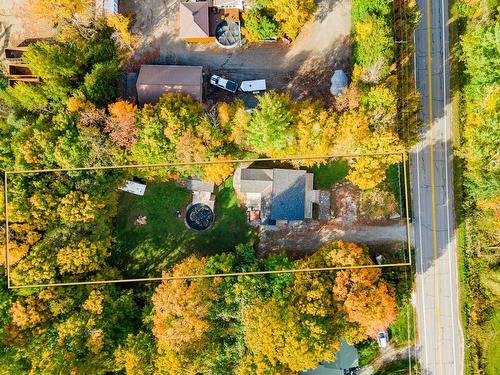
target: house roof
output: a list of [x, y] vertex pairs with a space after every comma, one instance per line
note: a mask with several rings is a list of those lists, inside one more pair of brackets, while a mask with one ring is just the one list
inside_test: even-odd
[[342, 337], [340, 340], [341, 344], [340, 348], [335, 357], [335, 361], [325, 361], [320, 363], [316, 368], [302, 371], [301, 370], [300, 375], [341, 375], [344, 373], [343, 369], [347, 370], [353, 368], [359, 367], [359, 357], [357, 349], [353, 346], [348, 344]]
[[261, 193], [272, 187], [273, 181], [273, 169], [241, 169], [241, 182], [240, 191], [246, 193]]
[[271, 220], [304, 220], [305, 195], [305, 180], [306, 170], [273, 169], [273, 182], [271, 214], [270, 216]]
[[202, 66], [156, 65], [142, 65], [139, 74], [136, 85], [139, 104], [154, 103], [158, 101], [161, 95], [168, 92], [175, 92], [190, 95], [196, 100], [202, 101]]
[[205, 2], [180, 2], [180, 38], [205, 38], [209, 37], [209, 25], [208, 2], [204, 1]]

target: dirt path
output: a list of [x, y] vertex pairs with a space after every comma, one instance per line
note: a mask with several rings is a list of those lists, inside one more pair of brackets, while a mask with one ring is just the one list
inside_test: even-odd
[[[396, 349], [390, 345], [389, 346], [381, 350], [381, 354], [372, 364], [362, 367], [358, 375], [370, 375], [379, 369], [386, 365], [390, 363], [404, 358], [407, 359], [409, 354], [407, 347]], [[414, 352], [410, 350], [410, 354], [414, 360]]]
[[298, 256], [304, 256], [333, 241], [340, 240], [361, 244], [374, 245], [386, 244], [388, 246], [396, 246], [405, 242], [405, 233], [406, 229], [405, 225], [399, 222], [397, 224], [382, 226], [353, 226], [348, 229], [342, 228], [331, 222], [323, 224], [317, 223], [317, 225], [309, 223], [306, 225], [300, 225], [290, 228], [280, 228], [272, 229], [271, 227], [261, 233], [259, 244], [259, 255], [270, 252], [277, 253], [284, 251], [290, 254]]

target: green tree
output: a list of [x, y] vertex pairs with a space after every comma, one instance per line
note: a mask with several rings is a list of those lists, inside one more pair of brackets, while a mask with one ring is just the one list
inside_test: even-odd
[[[132, 159], [140, 164], [151, 164], [183, 162], [191, 162], [195, 157], [199, 161], [205, 159], [207, 147], [211, 144], [211, 134], [205, 134], [205, 121], [201, 105], [190, 97], [177, 94], [164, 94], [156, 105], [145, 105], [140, 114], [140, 132], [136, 143], [131, 149]], [[153, 178], [157, 177], [164, 178], [178, 172], [182, 169], [168, 168], [144, 170], [145, 177]]]
[[253, 150], [270, 155], [274, 155], [282, 153], [287, 149], [294, 145], [294, 137], [292, 125], [291, 108], [291, 99], [289, 95], [272, 92], [268, 92], [258, 98], [259, 102], [257, 107], [254, 111], [248, 127], [247, 141]]
[[358, 79], [368, 83], [377, 83], [388, 77], [390, 73], [390, 67], [394, 58], [394, 45], [391, 28], [386, 20], [371, 14], [359, 22], [354, 24], [354, 36], [355, 40], [354, 45], [353, 57], [356, 64], [354, 71], [354, 82]]
[[298, 35], [302, 27], [311, 17], [317, 9], [318, 7], [317, 3], [313, 0], [273, 0], [273, 1], [268, 2], [267, 8], [272, 10], [275, 19], [279, 24], [281, 33], [291, 39], [295, 39]]
[[83, 90], [88, 100], [100, 107], [104, 107], [116, 100], [118, 89], [118, 76], [119, 68], [117, 63], [113, 61], [105, 63], [98, 63], [94, 65], [90, 73], [85, 76], [84, 81]]
[[267, 11], [262, 8], [257, 8], [255, 7], [250, 9], [250, 11], [243, 13], [244, 28], [243, 29], [245, 37], [250, 41], [255, 41], [276, 38], [278, 35], [278, 24], [273, 20], [272, 15], [269, 15]]
[[19, 82], [13, 87], [9, 86], [4, 90], [0, 90], [0, 97], [6, 104], [15, 109], [20, 111], [39, 112], [45, 110], [49, 102], [42, 86], [29, 84], [24, 82]]
[[123, 344], [120, 344], [114, 353], [115, 361], [115, 370], [119, 371], [124, 370], [126, 374], [148, 375], [154, 373], [154, 360], [156, 353], [156, 349], [154, 339], [151, 334], [142, 331], [137, 334], [129, 334]]
[[498, 83], [500, 80], [500, 73], [498, 67], [500, 64], [500, 22], [496, 21], [485, 25], [484, 23], [480, 24], [472, 25], [465, 34], [461, 36], [461, 41], [460, 45], [462, 50], [461, 59], [466, 65], [466, 70], [472, 85], [483, 85], [493, 83]]

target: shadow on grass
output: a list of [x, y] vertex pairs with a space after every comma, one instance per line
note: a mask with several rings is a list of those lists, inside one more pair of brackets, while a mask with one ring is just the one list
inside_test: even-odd
[[334, 159], [327, 163], [312, 167], [310, 170], [314, 175], [314, 188], [319, 189], [329, 190], [334, 183], [341, 181], [345, 179], [349, 172], [349, 167], [347, 159]]
[[[191, 192], [174, 183], [154, 184], [148, 184], [145, 196], [137, 196], [125, 193], [121, 193], [118, 213], [115, 223], [114, 237], [116, 242], [112, 250], [111, 262], [123, 272], [126, 277], [147, 277], [160, 276], [162, 271], [170, 269], [172, 265], [191, 254], [210, 255], [220, 252], [233, 250], [236, 245], [255, 240], [256, 234], [247, 223], [245, 210], [238, 206], [230, 178], [220, 187], [216, 197], [216, 220], [213, 226], [204, 232], [196, 232], [187, 228], [184, 223], [183, 218], [177, 218], [176, 211], [185, 209], [189, 203]], [[147, 223], [141, 227], [134, 224], [139, 214], [147, 217]]]

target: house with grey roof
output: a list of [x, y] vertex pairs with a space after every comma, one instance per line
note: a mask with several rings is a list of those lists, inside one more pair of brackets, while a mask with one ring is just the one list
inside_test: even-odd
[[343, 338], [340, 339], [341, 345], [339, 351], [336, 353], [334, 361], [321, 361], [316, 368], [305, 370], [300, 372], [300, 375], [337, 375], [356, 374], [359, 364], [359, 356], [356, 347], [347, 343]]
[[319, 203], [319, 191], [313, 189], [313, 174], [304, 170], [282, 169], [277, 168], [271, 169], [245, 168], [238, 168], [233, 178], [233, 185], [235, 189], [243, 198], [251, 218], [259, 220], [263, 224], [270, 224], [301, 221], [312, 218], [312, 211], [313, 203]]

